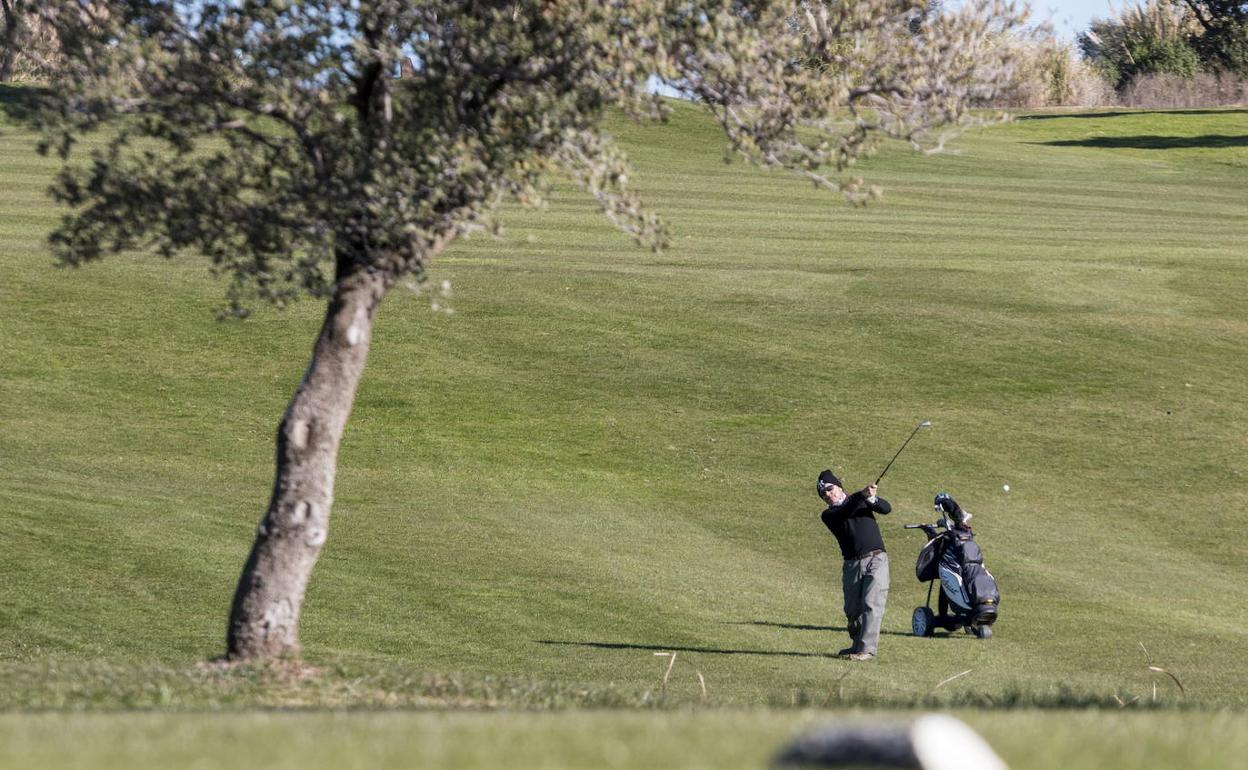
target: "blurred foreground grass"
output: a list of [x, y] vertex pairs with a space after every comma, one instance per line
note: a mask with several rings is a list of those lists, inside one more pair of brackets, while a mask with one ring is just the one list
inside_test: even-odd
[[[675, 770], [761, 770], [788, 739], [813, 726], [850, 721], [876, 724], [909, 721], [913, 713], [850, 711], [682, 710], [665, 712], [582, 711], [551, 713], [482, 712], [300, 713], [248, 712], [221, 714], [37, 714], [0, 716], [0, 768], [124, 770], [136, 767], [192, 767], [201, 770], [259, 767], [275, 770], [383, 770], [431, 766], [451, 770], [491, 770], [501, 767], [636, 770], [660, 767]], [[1134, 713], [1099, 711], [1021, 711], [1017, 712], [953, 712], [983, 735], [1013, 770], [1170, 770], [1174, 768], [1240, 767], [1248, 746], [1242, 715], [1226, 713]]]

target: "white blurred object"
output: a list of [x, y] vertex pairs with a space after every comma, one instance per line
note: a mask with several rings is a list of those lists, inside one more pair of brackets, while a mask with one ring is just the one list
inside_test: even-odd
[[1007, 765], [977, 733], [964, 723], [953, 717], [941, 714], [930, 714], [918, 718], [911, 727], [910, 734], [915, 754], [923, 770], [1008, 770]]
[[1008, 484], [1004, 484], [1002, 488], [1004, 492], [1008, 493], [1010, 491], [1010, 487]]
[[929, 770], [1008, 770], [1007, 766], [978, 734], [958, 719], [942, 714], [928, 714], [910, 724], [834, 723], [818, 727], [786, 745], [772, 762], [774, 767], [796, 766], [834, 768], [869, 767]]

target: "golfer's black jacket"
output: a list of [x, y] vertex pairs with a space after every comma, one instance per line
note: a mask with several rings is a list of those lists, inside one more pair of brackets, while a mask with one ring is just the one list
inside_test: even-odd
[[872, 504], [861, 490], [848, 496], [840, 505], [828, 507], [821, 515], [822, 521], [837, 539], [844, 559], [848, 560], [861, 558], [873, 550], [885, 550], [879, 527], [874, 517], [874, 513], [885, 514], [891, 513], [891, 506], [885, 499], [878, 497]]

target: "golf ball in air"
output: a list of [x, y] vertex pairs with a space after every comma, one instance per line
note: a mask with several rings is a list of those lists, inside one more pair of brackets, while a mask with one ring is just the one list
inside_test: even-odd
[[1010, 487], [1008, 484], [1004, 484], [1002, 488], [1004, 492], [1008, 492], [1010, 491]]

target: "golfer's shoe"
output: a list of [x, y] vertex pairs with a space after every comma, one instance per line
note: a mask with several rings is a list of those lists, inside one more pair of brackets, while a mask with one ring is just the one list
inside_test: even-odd
[[839, 657], [846, 657], [851, 655], [855, 653], [855, 649], [853, 647], [849, 647], [838, 651], [836, 654]]
[[875, 659], [875, 654], [867, 652], [857, 652], [849, 655], [848, 659], [852, 661], [870, 661]]

